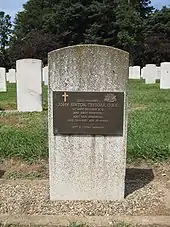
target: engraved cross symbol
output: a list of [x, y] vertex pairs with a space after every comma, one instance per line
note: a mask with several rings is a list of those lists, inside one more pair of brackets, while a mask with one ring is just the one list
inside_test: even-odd
[[65, 93], [61, 96], [64, 98], [64, 102], [67, 102], [67, 98], [68, 96], [66, 92], [63, 92]]

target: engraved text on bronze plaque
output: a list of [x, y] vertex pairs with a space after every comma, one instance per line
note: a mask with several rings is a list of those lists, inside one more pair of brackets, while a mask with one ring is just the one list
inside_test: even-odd
[[124, 106], [124, 92], [65, 92], [61, 92], [53, 91], [53, 121], [54, 135], [61, 134], [73, 134], [77, 135], [81, 134], [92, 135], [104, 135], [123, 136], [123, 128]]

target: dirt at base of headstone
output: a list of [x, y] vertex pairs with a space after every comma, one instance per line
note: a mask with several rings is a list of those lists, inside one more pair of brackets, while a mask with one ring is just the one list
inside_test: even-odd
[[[46, 161], [40, 165], [36, 164], [32, 165], [29, 170], [29, 165], [22, 167], [26, 164], [18, 164], [18, 170], [16, 167], [16, 162], [13, 167], [15, 171], [25, 168], [25, 175], [30, 171], [42, 173], [42, 180], [35, 180], [36, 177], [31, 180], [25, 179], [7, 180], [6, 177], [0, 179], [0, 214], [29, 215], [85, 215], [89, 216], [130, 215], [149, 215], [153, 216], [166, 215], [164, 216], [170, 215], [170, 177], [169, 173], [170, 167], [169, 163], [159, 164], [153, 166], [153, 168], [145, 163], [138, 165], [127, 165], [125, 198], [122, 202], [104, 201], [60, 201], [52, 202], [49, 198], [49, 189], [48, 174], [47, 175], [48, 167]], [[46, 167], [44, 172], [42, 171], [43, 167]], [[5, 165], [9, 167], [9, 163]]]

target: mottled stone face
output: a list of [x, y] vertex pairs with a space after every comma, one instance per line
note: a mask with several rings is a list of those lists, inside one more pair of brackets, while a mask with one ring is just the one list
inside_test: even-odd
[[[126, 152], [126, 91], [128, 76], [129, 60], [128, 53], [111, 47], [96, 45], [79, 45], [61, 49], [54, 51], [49, 54], [49, 140], [50, 162], [50, 196], [52, 200], [120, 200], [124, 198], [124, 184], [125, 174]], [[124, 93], [124, 105], [123, 132], [122, 136], [103, 136], [81, 135], [54, 135], [53, 126], [53, 91], [72, 92], [120, 92]], [[60, 115], [56, 116], [60, 119]]]

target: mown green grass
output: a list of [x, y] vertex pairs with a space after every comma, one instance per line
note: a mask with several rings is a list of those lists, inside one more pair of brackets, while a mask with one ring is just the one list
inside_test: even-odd
[[0, 111], [3, 110], [15, 110], [16, 108], [16, 84], [11, 84], [7, 83], [7, 92], [0, 92]]
[[[170, 158], [170, 90], [159, 90], [159, 84], [151, 85], [145, 85], [142, 80], [138, 81], [132, 80], [134, 81], [129, 81], [129, 107], [128, 130], [128, 150], [127, 155], [128, 161], [134, 161], [137, 159], [147, 159], [156, 161], [160, 160], [161, 161]], [[33, 162], [44, 158], [48, 158], [48, 144], [47, 121], [47, 87], [43, 87], [43, 107], [44, 111], [41, 113], [8, 113], [0, 112], [0, 157], [5, 158], [20, 158], [27, 161]], [[0, 93], [0, 105], [1, 109], [12, 109], [16, 106], [15, 95], [15, 86], [10, 84], [7, 93]]]
[[154, 85], [147, 85], [142, 82], [144, 81], [130, 81], [129, 86], [129, 106], [131, 107], [131, 111], [129, 112], [128, 127], [128, 160], [132, 161], [138, 158], [141, 158], [153, 160], [164, 160], [170, 158], [170, 90], [160, 90], [158, 83]]

